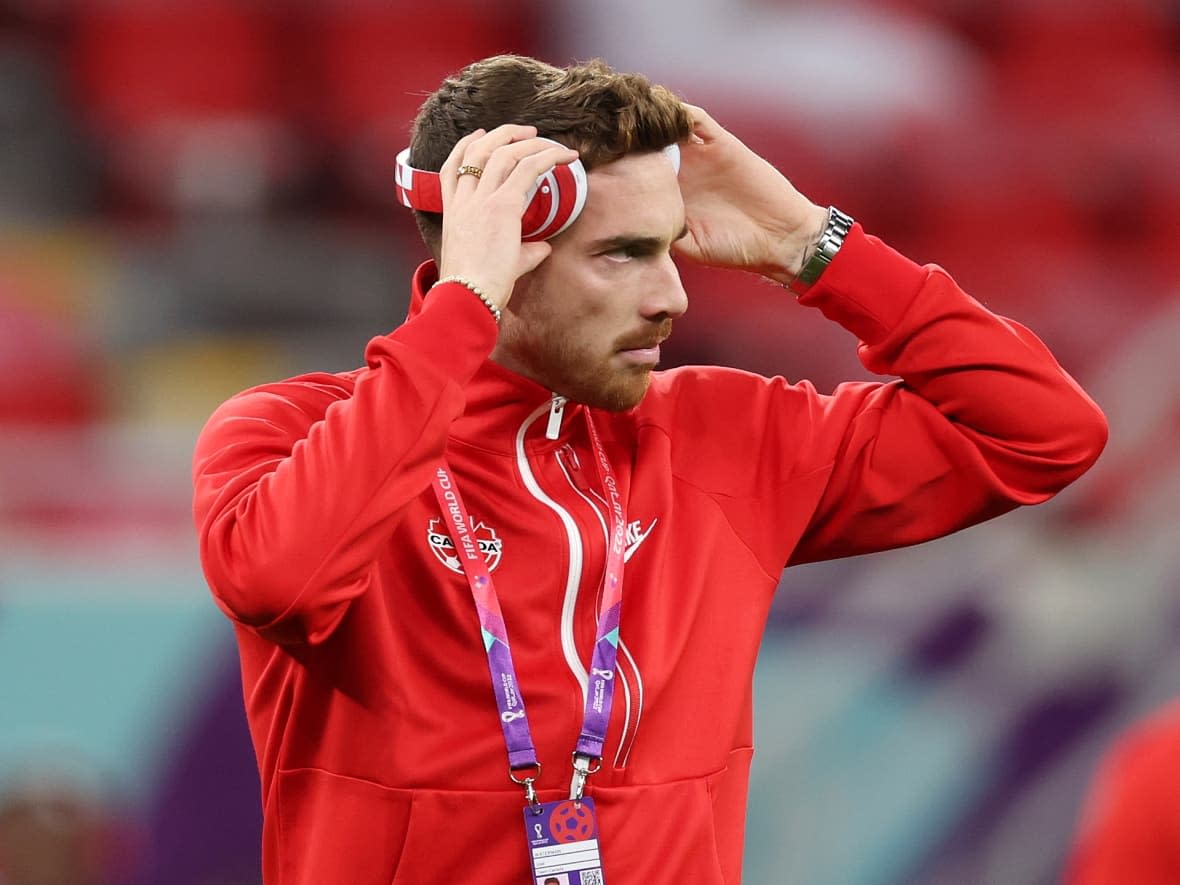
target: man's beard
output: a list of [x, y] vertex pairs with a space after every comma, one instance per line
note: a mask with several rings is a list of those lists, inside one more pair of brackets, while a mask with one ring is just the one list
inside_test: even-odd
[[576, 330], [561, 330], [530, 342], [523, 360], [536, 380], [573, 402], [611, 411], [624, 411], [638, 405], [650, 385], [651, 366], [612, 367], [609, 355], [596, 354], [576, 340]]
[[647, 347], [670, 336], [672, 322], [670, 318], [648, 323], [647, 327], [612, 342], [606, 351], [596, 350], [582, 340], [576, 327], [563, 326], [549, 318], [535, 315], [502, 330], [500, 346], [511, 353], [512, 361], [518, 364], [521, 373], [574, 402], [612, 411], [625, 411], [639, 404], [650, 385], [652, 367], [648, 365], [612, 365], [613, 359], [621, 349]]

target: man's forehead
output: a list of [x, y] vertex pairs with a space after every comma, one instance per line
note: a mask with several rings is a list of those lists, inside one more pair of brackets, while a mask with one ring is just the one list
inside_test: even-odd
[[611, 236], [666, 237], [675, 238], [683, 221], [683, 203], [675, 170], [665, 154], [654, 152], [628, 155], [616, 161], [596, 167], [588, 172], [588, 192], [585, 209], [571, 230], [579, 232], [579, 239], [598, 239]]
[[588, 172], [588, 181], [624, 182], [632, 185], [639, 180], [653, 184], [665, 182], [669, 179], [675, 180], [677, 172], [672, 162], [664, 152], [645, 152], [628, 154], [616, 160], [595, 167]]

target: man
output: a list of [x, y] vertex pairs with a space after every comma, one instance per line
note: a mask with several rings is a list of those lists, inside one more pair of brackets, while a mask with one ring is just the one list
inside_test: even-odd
[[1136, 722], [1120, 734], [1106, 752], [1088, 794], [1063, 881], [1071, 885], [1119, 885], [1133, 882], [1139, 885], [1170, 885], [1180, 880], [1180, 799], [1175, 788], [1180, 770], [1180, 702], [1173, 701]]
[[[523, 882], [557, 872], [586, 883], [738, 883], [752, 739], [750, 682], [768, 608], [783, 566], [916, 543], [1051, 496], [1087, 469], [1106, 442], [1105, 419], [1030, 331], [986, 311], [937, 268], [913, 265], [836, 212], [818, 207], [708, 115], [642, 79], [593, 63], [560, 70], [526, 58], [496, 57], [467, 67], [426, 100], [416, 122], [407, 168], [438, 171], [443, 213], [417, 215], [433, 259], [415, 273], [409, 320], [367, 345], [365, 367], [342, 375], [314, 374], [250, 390], [222, 405], [203, 433], [195, 455], [196, 513], [204, 568], [218, 603], [236, 623], [248, 712], [263, 781], [266, 883]], [[858, 336], [864, 365], [901, 381], [848, 384], [826, 397], [808, 386], [711, 366], [653, 372], [673, 322], [687, 306], [672, 256], [759, 273], [783, 284]], [[567, 230], [548, 241], [522, 242], [522, 209], [539, 174], [577, 159], [588, 169], [584, 208]], [[534, 848], [551, 843], [591, 853], [600, 867], [539, 870]]]

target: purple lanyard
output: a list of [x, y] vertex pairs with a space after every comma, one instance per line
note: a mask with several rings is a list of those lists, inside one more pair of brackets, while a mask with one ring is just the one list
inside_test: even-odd
[[[453, 478], [445, 465], [437, 469], [432, 484], [478, 612], [483, 642], [509, 759], [510, 777], [525, 787], [530, 804], [535, 803], [534, 783], [540, 770], [494, 584], [472, 533], [471, 521]], [[586, 422], [608, 510], [609, 532], [602, 596], [582, 726], [573, 755], [575, 772], [571, 785], [571, 798], [580, 800], [586, 778], [599, 769], [590, 766], [601, 759], [613, 700], [623, 576], [626, 520], [617, 481], [587, 408]], [[537, 770], [532, 776], [518, 779], [515, 772], [529, 767]]]

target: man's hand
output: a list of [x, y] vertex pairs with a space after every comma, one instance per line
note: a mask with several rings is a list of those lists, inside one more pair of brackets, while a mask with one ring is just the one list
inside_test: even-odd
[[808, 251], [817, 241], [826, 222], [827, 210], [802, 196], [782, 174], [717, 123], [703, 109], [687, 104], [695, 124], [693, 140], [681, 149], [680, 185], [686, 208], [688, 235], [676, 243], [676, 251], [693, 261], [712, 266], [753, 271], [785, 283], [796, 277]]
[[[552, 247], [546, 242], [524, 243], [521, 239], [521, 222], [526, 196], [538, 177], [555, 165], [572, 162], [578, 152], [536, 137], [535, 126], [502, 125], [489, 132], [477, 130], [458, 141], [439, 172], [444, 207], [439, 277], [460, 276], [479, 286], [498, 308], [507, 304], [517, 279], [537, 267], [549, 254]], [[483, 171], [479, 175], [459, 172], [466, 167]]]

